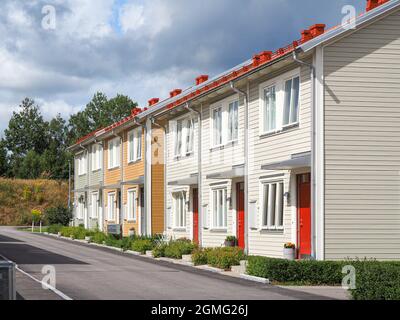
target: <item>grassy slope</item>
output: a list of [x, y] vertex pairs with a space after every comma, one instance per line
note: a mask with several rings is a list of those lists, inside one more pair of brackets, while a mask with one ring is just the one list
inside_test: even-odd
[[67, 205], [68, 191], [68, 183], [63, 181], [62, 182], [49, 180], [18, 180], [4, 179], [0, 178], [0, 225], [22, 225], [30, 223], [30, 213], [32, 209], [36, 209], [43, 210], [49, 207], [59, 204]]

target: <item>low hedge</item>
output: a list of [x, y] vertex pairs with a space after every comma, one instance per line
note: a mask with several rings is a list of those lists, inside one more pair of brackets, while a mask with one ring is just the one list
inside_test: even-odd
[[246, 258], [243, 250], [237, 247], [222, 247], [218, 248], [208, 248], [195, 250], [192, 255], [192, 260], [195, 265], [203, 265], [207, 264], [214, 267], [226, 270], [229, 270], [232, 266], [236, 265], [240, 265], [240, 261]]
[[354, 299], [359, 300], [400, 300], [400, 262], [381, 262], [369, 260], [326, 261], [305, 260], [295, 261], [254, 256], [248, 257], [247, 274], [268, 279], [273, 282], [294, 284], [297, 285], [326, 285], [339, 286], [346, 275], [342, 273], [343, 267], [349, 265], [353, 266], [356, 272], [355, 283], [355, 289], [350, 291]]
[[54, 234], [58, 234], [58, 232], [60, 232], [63, 227], [63, 225], [59, 224], [56, 224], [48, 226], [46, 231], [49, 233]]
[[156, 245], [153, 250], [153, 256], [157, 258], [160, 257], [166, 257], [176, 259], [182, 259], [182, 256], [185, 255], [191, 254], [197, 246], [191, 242], [193, 241], [186, 239], [179, 239], [177, 240], [172, 240], [168, 243], [162, 242]]
[[154, 241], [153, 241], [149, 239], [137, 239], [132, 242], [131, 249], [134, 251], [144, 254], [148, 251], [152, 250], [154, 247], [155, 246]]

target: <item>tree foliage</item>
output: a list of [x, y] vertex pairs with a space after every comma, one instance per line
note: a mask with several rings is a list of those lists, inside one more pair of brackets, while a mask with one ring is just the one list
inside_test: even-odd
[[67, 121], [58, 115], [49, 121], [45, 121], [39, 107], [33, 99], [25, 98], [21, 103], [18, 111], [14, 112], [7, 128], [4, 132], [4, 139], [0, 140], [0, 176], [5, 176], [26, 179], [35, 179], [40, 177], [52, 179], [68, 179], [69, 163], [73, 156], [67, 151], [67, 147], [75, 142], [79, 138], [95, 130], [118, 121], [131, 114], [131, 110], [138, 106], [128, 97], [120, 94], [109, 100], [105, 94], [98, 92], [86, 106], [83, 111], [73, 115]]

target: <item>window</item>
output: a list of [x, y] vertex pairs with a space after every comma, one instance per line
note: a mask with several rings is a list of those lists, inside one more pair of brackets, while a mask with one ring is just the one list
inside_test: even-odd
[[86, 152], [84, 152], [77, 157], [78, 165], [78, 174], [79, 176], [84, 175], [87, 173], [87, 156]]
[[140, 160], [142, 155], [142, 128], [138, 128], [128, 133], [128, 162], [132, 162]]
[[212, 191], [213, 207], [212, 222], [213, 220], [213, 228], [226, 228], [227, 226], [227, 193], [226, 189], [217, 189]]
[[194, 128], [193, 119], [187, 119], [186, 122], [186, 154], [189, 154], [193, 152], [194, 134]]
[[102, 149], [101, 145], [95, 144], [92, 146], [91, 161], [92, 171], [96, 171], [101, 169], [102, 167]]
[[264, 131], [267, 132], [271, 131], [276, 130], [276, 99], [275, 86], [273, 86], [264, 90]]
[[283, 126], [293, 124], [298, 122], [299, 100], [299, 91], [300, 81], [299, 77], [295, 77], [295, 78], [287, 80], [285, 83], [284, 92], [284, 99], [283, 122]]
[[109, 141], [108, 146], [108, 168], [111, 169], [115, 168], [120, 166], [120, 138], [116, 138], [114, 139]]
[[84, 217], [84, 212], [85, 206], [83, 197], [80, 197], [78, 201], [77, 210], [77, 218], [79, 219], [83, 219]]
[[174, 153], [175, 157], [181, 157], [186, 155], [190, 155], [194, 149], [194, 122], [192, 118], [184, 118], [173, 122], [174, 127], [175, 125], [175, 132]]
[[174, 222], [174, 227], [177, 228], [185, 228], [186, 226], [186, 209], [185, 196], [184, 192], [178, 192], [173, 194], [173, 202]]
[[114, 221], [115, 219], [116, 201], [116, 197], [115, 193], [109, 193], [108, 196], [108, 204], [107, 202], [108, 208], [108, 221]]
[[273, 183], [265, 183], [263, 186], [263, 208], [262, 227], [269, 229], [283, 229], [283, 218], [284, 198], [283, 189], [284, 191], [284, 186], [283, 182], [275, 182]]
[[213, 115], [213, 145], [216, 146], [222, 145], [222, 107], [218, 107], [212, 111]]
[[229, 104], [228, 119], [228, 141], [236, 141], [238, 138], [238, 111], [239, 103], [240, 102], [236, 101]]
[[128, 190], [127, 209], [127, 220], [130, 221], [136, 221], [137, 217], [137, 213], [136, 196], [136, 190]]
[[98, 218], [99, 210], [99, 197], [98, 193], [92, 193], [91, 210], [91, 218], [96, 219]]
[[281, 131], [288, 127], [291, 127], [299, 123], [300, 93], [300, 82], [299, 69], [296, 69], [275, 78], [265, 83], [260, 86], [260, 134], [267, 134]]

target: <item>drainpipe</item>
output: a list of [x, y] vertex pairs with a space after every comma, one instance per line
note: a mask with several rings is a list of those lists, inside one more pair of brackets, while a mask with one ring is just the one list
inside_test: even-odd
[[316, 204], [315, 193], [316, 188], [315, 171], [315, 163], [316, 165], [315, 156], [316, 127], [316, 121], [315, 117], [316, 107], [315, 95], [316, 89], [316, 69], [314, 65], [303, 61], [298, 58], [296, 51], [293, 51], [293, 57], [294, 61], [301, 65], [309, 68], [311, 73], [311, 79], [312, 83], [311, 90], [311, 98], [312, 102], [311, 111], [311, 124], [312, 122], [311, 131], [311, 189], [311, 203], [312, 231], [312, 239], [311, 243], [312, 251], [312, 256], [316, 259], [316, 233], [315, 226], [316, 228], [315, 213]]
[[[124, 167], [123, 162], [124, 164], [124, 159], [123, 154], [124, 156], [123, 139], [123, 135], [121, 136], [116, 134], [113, 129], [112, 134], [113, 136], [120, 139], [121, 143], [119, 144], [121, 145], [120, 158], [121, 178], [120, 176], [121, 186], [120, 192], [120, 196], [119, 200], [117, 196], [117, 198], [119, 201], [120, 208], [119, 217], [118, 217], [121, 230], [121, 237], [123, 234], [123, 218], [124, 214], [123, 197], [123, 185], [122, 185], [124, 174]], [[118, 197], [118, 192], [117, 195]]]
[[[87, 187], [89, 187], [89, 183], [90, 179], [89, 175], [90, 173], [89, 160], [90, 162], [89, 156], [89, 152], [87, 148], [82, 146], [82, 144], [79, 144], [80, 148], [84, 150], [86, 152], [87, 160], [86, 167], [87, 165], [87, 171], [86, 175], [87, 181]], [[88, 227], [89, 222], [88, 215], [89, 214], [88, 209], [88, 193], [86, 190], [85, 195], [86, 214], [86, 218], [85, 216], [84, 218], [85, 229], [87, 225]]]
[[[198, 116], [198, 152], [197, 150], [198, 156], [198, 207], [199, 223], [198, 230], [199, 234], [198, 237], [199, 241], [199, 245], [201, 246], [203, 241], [202, 236], [203, 225], [202, 204], [202, 157], [201, 153], [202, 143], [202, 113], [199, 111], [192, 108], [189, 103], [186, 103], [185, 108], [190, 112], [196, 113]], [[202, 110], [202, 106], [201, 104], [201, 108]]]
[[164, 152], [164, 161], [163, 165], [164, 175], [164, 187], [163, 185], [164, 191], [164, 231], [166, 234], [167, 228], [167, 217], [165, 213], [166, 212], [167, 202], [167, 188], [166, 184], [167, 180], [167, 148], [168, 150], [167, 130], [166, 126], [160, 124], [155, 121], [157, 120], [153, 117], [150, 119], [152, 124], [157, 126], [162, 129], [163, 129], [164, 133], [164, 149], [163, 154]]
[[[248, 92], [243, 91], [235, 87], [234, 82], [230, 82], [231, 89], [239, 95], [239, 96], [243, 96], [244, 99], [245, 113], [244, 144], [244, 157], [245, 161], [244, 170], [245, 188], [244, 192], [245, 214], [245, 253], [247, 254], [249, 250], [248, 235], [248, 214], [249, 216], [248, 207], [248, 200], [249, 196], [248, 193], [249, 189], [248, 187], [249, 183], [248, 170], [249, 155], [248, 136], [249, 123], [248, 116], [248, 100], [249, 95]], [[249, 83], [247, 83], [247, 89], [249, 89]]]

